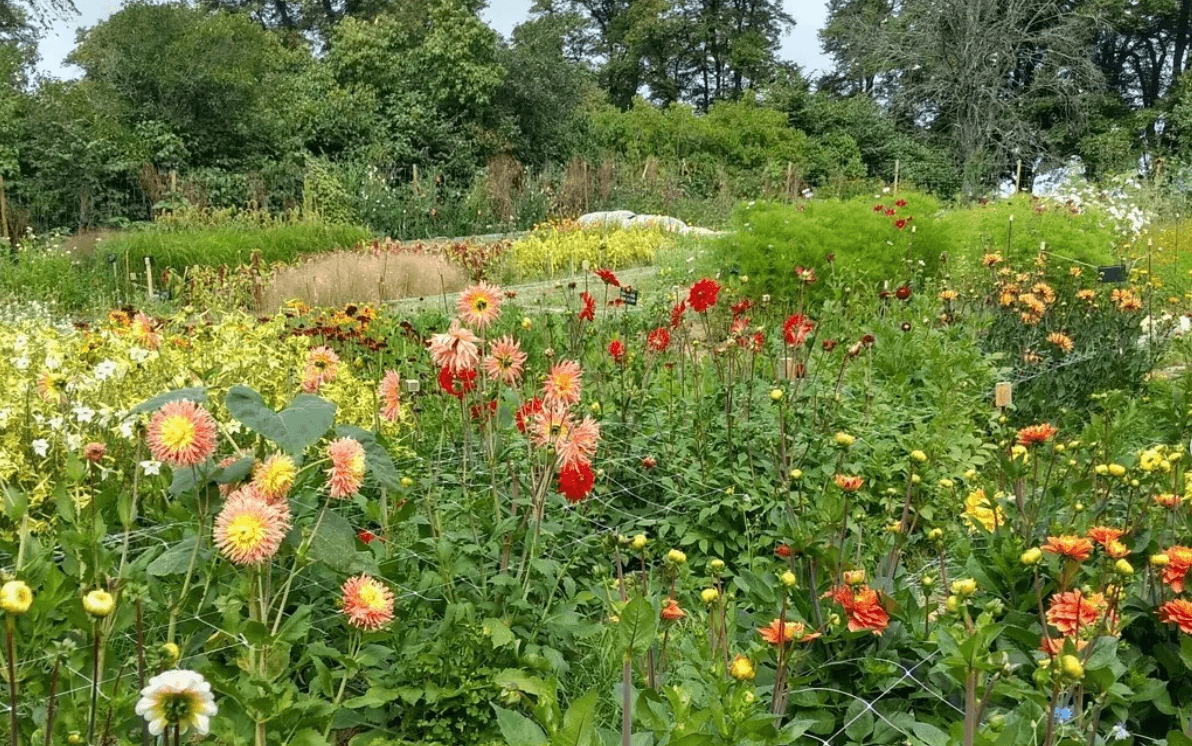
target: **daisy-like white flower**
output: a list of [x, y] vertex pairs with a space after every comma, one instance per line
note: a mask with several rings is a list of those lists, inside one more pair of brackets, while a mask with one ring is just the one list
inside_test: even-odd
[[214, 542], [224, 556], [237, 565], [259, 564], [273, 557], [276, 553], [289, 527], [288, 510], [284, 513], [265, 499], [256, 489], [250, 486], [232, 494], [214, 522]]
[[293, 485], [297, 471], [296, 464], [290, 456], [282, 454], [273, 454], [254, 469], [252, 483], [264, 496], [271, 504], [285, 499]]
[[484, 360], [485, 370], [490, 377], [501, 381], [511, 387], [516, 387], [520, 382], [527, 355], [521, 350], [519, 342], [505, 335], [491, 344], [489, 354]]
[[166, 671], [150, 679], [148, 684], [141, 692], [141, 697], [136, 706], [136, 713], [147, 721], [150, 733], [155, 736], [161, 735], [168, 727], [178, 726], [179, 733], [186, 733], [193, 729], [198, 735], [206, 735], [210, 728], [210, 719], [219, 712], [212, 695], [210, 684], [197, 672], [187, 670], [175, 669]]
[[433, 335], [429, 344], [431, 355], [435, 365], [441, 368], [448, 368], [453, 374], [474, 369], [480, 360], [477, 344], [478, 339], [472, 331], [460, 324], [458, 318], [451, 322], [448, 332]]
[[378, 396], [380, 403], [380, 417], [389, 422], [396, 422], [400, 416], [400, 387], [401, 383], [399, 375], [396, 371], [388, 370], [378, 386]]
[[153, 417], [148, 428], [148, 439], [151, 452], [155, 460], [177, 467], [193, 466], [204, 462], [214, 452], [216, 441], [216, 423], [206, 410], [192, 402], [184, 400], [166, 403]]
[[481, 281], [477, 284], [466, 288], [460, 295], [457, 302], [457, 312], [463, 321], [478, 329], [482, 330], [486, 328], [500, 316], [501, 294], [500, 288]]
[[334, 498], [347, 498], [357, 493], [362, 485], [365, 472], [365, 453], [360, 443], [354, 439], [345, 437], [331, 442], [328, 447], [328, 454], [333, 464], [329, 472], [329, 495]]
[[366, 574], [349, 578], [343, 585], [342, 609], [350, 626], [366, 631], [377, 631], [394, 619], [394, 598], [392, 592], [383, 584]]
[[580, 400], [582, 389], [582, 369], [576, 361], [564, 360], [552, 367], [543, 386], [544, 398], [548, 405], [557, 404], [568, 406], [575, 404]]

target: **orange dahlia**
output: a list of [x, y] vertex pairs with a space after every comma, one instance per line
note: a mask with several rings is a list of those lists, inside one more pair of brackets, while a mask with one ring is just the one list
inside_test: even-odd
[[1184, 589], [1185, 576], [1192, 565], [1192, 548], [1176, 545], [1169, 548], [1164, 552], [1169, 557], [1169, 562], [1163, 569], [1163, 582], [1170, 586], [1175, 593], [1182, 593]]
[[1053, 437], [1058, 432], [1056, 428], [1049, 423], [1043, 423], [1026, 427], [1018, 431], [1017, 438], [1017, 443], [1024, 446], [1030, 446], [1042, 444]]
[[1104, 595], [1097, 593], [1085, 597], [1079, 589], [1053, 596], [1046, 614], [1047, 621], [1064, 635], [1078, 634], [1081, 629], [1095, 624], [1106, 608]]
[[842, 491], [849, 492], [856, 492], [864, 485], [864, 479], [859, 476], [852, 476], [840, 474], [834, 475], [834, 482]]
[[840, 586], [825, 594], [843, 608], [848, 618], [848, 627], [850, 631], [868, 630], [880, 636], [889, 624], [889, 616], [882, 606], [877, 592], [865, 585], [856, 587]]
[[396, 371], [388, 370], [378, 386], [378, 397], [380, 404], [379, 417], [388, 422], [396, 422], [400, 417], [400, 389], [401, 383], [399, 375]]
[[809, 642], [819, 637], [821, 633], [807, 633], [804, 623], [776, 618], [768, 625], [758, 629], [759, 634], [768, 643], [772, 645], [780, 645], [797, 639], [801, 642]]
[[485, 370], [489, 376], [504, 383], [508, 386], [515, 387], [520, 383], [524, 365], [527, 358], [526, 353], [521, 350], [519, 342], [505, 335], [491, 344], [490, 353], [484, 360]]
[[1105, 547], [1109, 547], [1111, 543], [1115, 542], [1124, 534], [1123, 530], [1100, 526], [1089, 528], [1088, 537]]
[[155, 460], [177, 467], [195, 466], [207, 460], [214, 452], [216, 440], [216, 425], [209, 412], [192, 402], [183, 400], [166, 403], [151, 419], [147, 434], [150, 450]]
[[566, 406], [573, 405], [580, 400], [582, 389], [582, 369], [576, 361], [564, 360], [553, 366], [544, 384], [543, 391], [543, 397], [548, 405], [559, 404]]
[[329, 495], [334, 498], [347, 498], [357, 493], [362, 485], [365, 472], [365, 453], [360, 443], [354, 439], [346, 437], [331, 442], [328, 446], [328, 454], [333, 464], [329, 472]]
[[660, 618], [665, 621], [677, 621], [685, 617], [686, 613], [681, 609], [676, 600], [672, 598], [668, 598], [660, 613]]
[[1053, 657], [1062, 652], [1067, 642], [1070, 641], [1074, 642], [1074, 648], [1077, 653], [1089, 645], [1087, 640], [1071, 637], [1060, 636], [1058, 637], [1042, 637], [1040, 645], [1040, 650], [1050, 656]]
[[1192, 602], [1184, 599], [1175, 599], [1164, 604], [1158, 608], [1158, 618], [1161, 623], [1172, 623], [1177, 624], [1181, 631], [1192, 636]]
[[308, 354], [302, 384], [303, 391], [307, 393], [314, 393], [324, 384], [331, 383], [337, 376], [340, 359], [337, 353], [328, 346], [320, 346], [311, 349]]
[[342, 609], [350, 626], [366, 631], [377, 631], [392, 621], [394, 614], [394, 594], [383, 584], [365, 573], [348, 579], [342, 587]]
[[1040, 548], [1044, 551], [1078, 561], [1082, 561], [1088, 558], [1093, 548], [1092, 542], [1086, 538], [1074, 536], [1063, 536], [1055, 537], [1049, 536], [1047, 543]]

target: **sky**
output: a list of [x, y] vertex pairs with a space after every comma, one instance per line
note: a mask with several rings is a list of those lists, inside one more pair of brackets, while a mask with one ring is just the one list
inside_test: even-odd
[[[78, 78], [82, 71], [78, 67], [65, 64], [64, 59], [74, 47], [76, 28], [91, 27], [115, 11], [120, 6], [110, 0], [74, 0], [80, 15], [56, 21], [45, 33], [39, 47], [41, 59], [37, 68], [48, 76], [64, 79]], [[801, 65], [806, 76], [813, 77], [826, 70], [827, 61], [820, 49], [817, 33], [825, 22], [827, 0], [783, 0], [786, 11], [796, 20], [796, 28], [782, 39], [780, 58]], [[515, 26], [526, 20], [533, 0], [489, 0], [489, 5], [481, 14], [485, 21], [506, 38]]]

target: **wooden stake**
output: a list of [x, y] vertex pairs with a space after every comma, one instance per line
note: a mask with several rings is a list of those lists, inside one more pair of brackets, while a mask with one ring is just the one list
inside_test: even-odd
[[895, 164], [894, 179], [893, 192], [896, 196], [898, 192], [900, 173], [900, 160], [896, 158]]
[[144, 261], [146, 269], [147, 293], [147, 301], [152, 301], [154, 296], [153, 279], [151, 261], [149, 257], [145, 257]]
[[[7, 220], [7, 213], [6, 194], [3, 176], [0, 174], [0, 235], [5, 239], [10, 239]], [[13, 248], [10, 245], [10, 250]]]
[[1017, 193], [1021, 191], [1022, 165], [1022, 160], [1017, 160], [1016, 170], [1015, 191]]

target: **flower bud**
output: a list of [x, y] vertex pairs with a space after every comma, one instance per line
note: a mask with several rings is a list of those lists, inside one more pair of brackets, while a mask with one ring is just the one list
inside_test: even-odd
[[1023, 552], [1020, 556], [1020, 561], [1025, 565], [1036, 565], [1041, 561], [1043, 552], [1037, 547], [1033, 547]]
[[934, 586], [935, 582], [935, 576], [929, 574], [923, 576], [920, 582], [924, 589], [930, 589]]
[[920, 475], [916, 473], [911, 475], [911, 480], [910, 480], [912, 484], [920, 484], [922, 480]]
[[971, 578], [957, 580], [952, 582], [951, 587], [952, 593], [965, 598], [971, 597], [977, 591], [977, 583], [975, 579]]
[[84, 610], [89, 614], [95, 617], [100, 618], [108, 616], [113, 610], [115, 601], [112, 595], [106, 591], [101, 589], [97, 589], [89, 592], [83, 597], [82, 602]]
[[927, 461], [927, 456], [924, 451], [920, 450], [913, 450], [910, 455], [912, 460], [918, 463], [923, 463]]
[[789, 475], [792, 480], [800, 480], [803, 476], [803, 472], [799, 469], [790, 469]]
[[632, 549], [639, 551], [645, 549], [648, 540], [645, 534], [638, 534], [633, 537], [631, 544]]
[[958, 596], [954, 595], [947, 596], [945, 603], [945, 608], [948, 613], [957, 613], [960, 608], [960, 600]]
[[709, 605], [715, 602], [719, 599], [719, 591], [715, 588], [705, 588], [701, 593], [701, 598], [704, 603]]
[[752, 680], [755, 675], [755, 670], [751, 661], [746, 657], [741, 654], [735, 657], [730, 665], [729, 673], [735, 679], [739, 681]]
[[941, 489], [947, 490], [951, 490], [956, 485], [952, 479], [944, 478], [940, 479], [938, 483]]
[[1123, 465], [1114, 463], [1108, 466], [1108, 471], [1111, 476], [1117, 477], [1121, 477], [1125, 475], [1127, 470]]
[[1095, 474], [1105, 476], [1108, 472], [1109, 466], [1105, 464], [1098, 464], [1094, 466], [1094, 470]]
[[528, 317], [524, 317], [521, 321], [521, 329], [529, 331], [533, 326], [533, 321]]
[[1163, 553], [1151, 555], [1150, 560], [1151, 565], [1155, 567], [1164, 567], [1168, 565], [1170, 560], [1168, 555]]
[[667, 561], [677, 565], [686, 563], [687, 558], [685, 553], [677, 549], [670, 549], [666, 556]]
[[172, 667], [180, 658], [181, 652], [178, 645], [172, 642], [168, 642], [160, 645], [160, 653], [163, 660], [166, 664]]
[[16, 580], [10, 580], [0, 587], [0, 609], [12, 615], [22, 615], [28, 611], [33, 601], [33, 596], [30, 588], [24, 581]]
[[963, 476], [967, 480], [971, 481], [976, 479], [978, 475], [975, 469], [971, 469], [966, 470]]
[[866, 579], [866, 573], [864, 569], [845, 571], [843, 574], [843, 580], [846, 585], [853, 586], [860, 585], [864, 583]]
[[795, 586], [796, 582], [796, 577], [792, 571], [786, 571], [780, 576], [780, 580], [785, 587], [789, 588]]
[[715, 574], [718, 574], [724, 571], [725, 567], [724, 561], [720, 559], [714, 559], [710, 561], [708, 566], [710, 571]]
[[851, 447], [855, 442], [855, 437], [845, 432], [837, 432], [834, 436], [834, 441], [838, 446], [845, 447]]
[[1134, 568], [1126, 559], [1122, 558], [1117, 560], [1114, 565], [1114, 568], [1117, 573], [1126, 576], [1134, 575]]
[[937, 527], [932, 529], [927, 533], [927, 537], [930, 541], [937, 542], [942, 540], [943, 536], [943, 530]]
[[1079, 659], [1074, 655], [1065, 655], [1061, 657], [1059, 662], [1062, 673], [1070, 678], [1078, 680], [1083, 678], [1084, 674], [1084, 669]]
[[409, 477], [402, 477], [400, 482], [401, 488], [408, 489], [414, 485], [414, 480]]
[[770, 391], [770, 397], [772, 401], [776, 402], [780, 401], [783, 397], [783, 390], [776, 388]]

